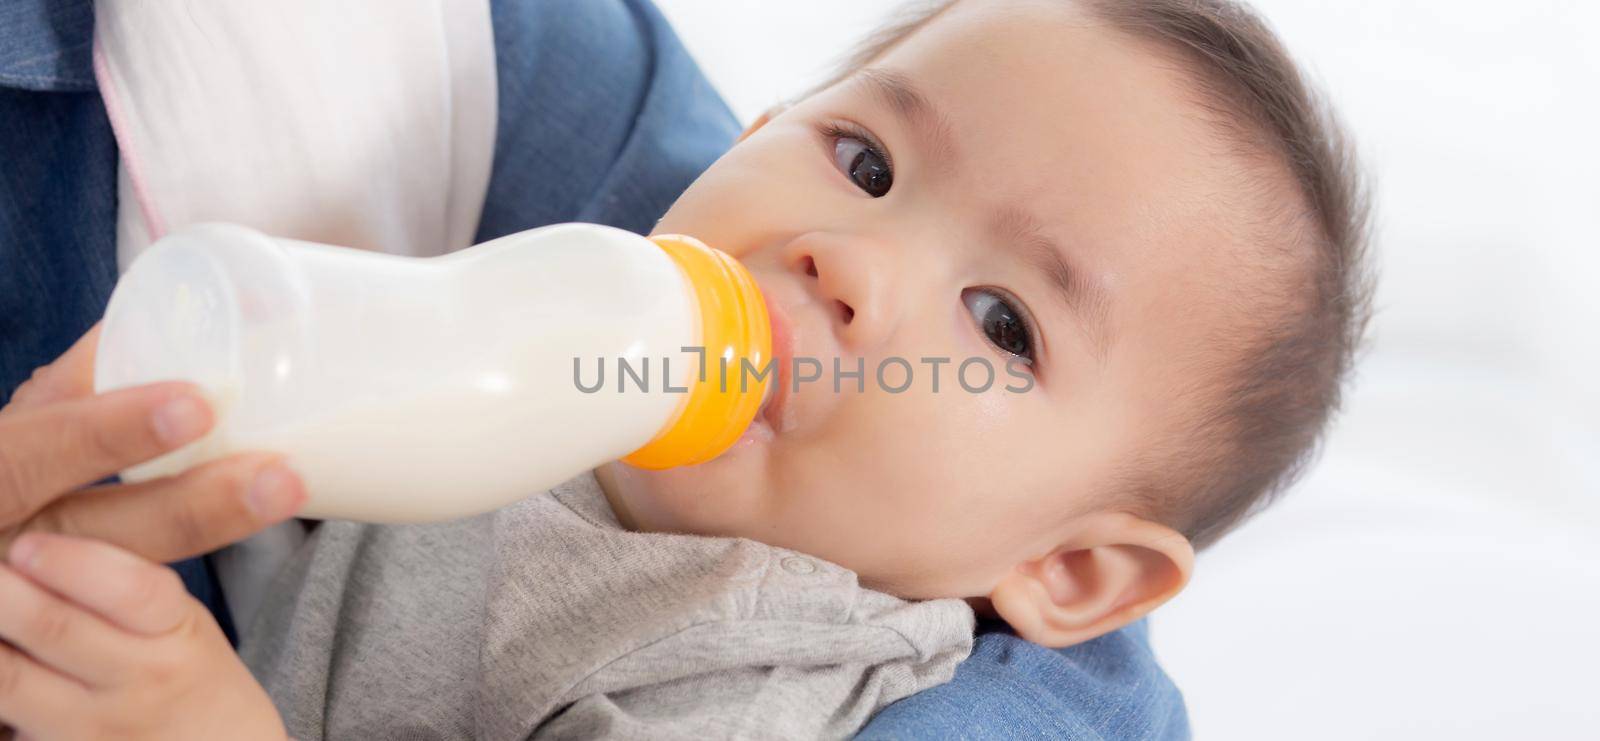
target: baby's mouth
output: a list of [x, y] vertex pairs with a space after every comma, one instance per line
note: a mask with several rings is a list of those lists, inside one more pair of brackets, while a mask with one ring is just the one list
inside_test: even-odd
[[787, 395], [785, 391], [788, 369], [793, 350], [792, 345], [793, 340], [790, 330], [787, 315], [767, 296], [766, 301], [771, 324], [772, 348], [770, 363], [771, 371], [767, 378], [762, 401], [757, 411], [757, 418], [765, 420], [774, 432], [779, 431]]
[[780, 423], [786, 395], [783, 388], [785, 379], [784, 371], [782, 366], [785, 361], [775, 356], [772, 360], [772, 370], [766, 381], [762, 401], [756, 413], [757, 419], [764, 421], [776, 432], [780, 429]]
[[756, 415], [759, 417], [765, 417], [768, 409], [772, 404], [777, 394], [778, 383], [775, 377], [776, 370], [773, 377], [769, 378], [763, 393], [762, 401], [758, 407]]

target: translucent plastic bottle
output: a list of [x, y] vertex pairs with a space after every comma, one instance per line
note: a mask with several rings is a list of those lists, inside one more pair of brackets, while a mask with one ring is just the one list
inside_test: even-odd
[[96, 391], [173, 379], [194, 381], [208, 394], [218, 420], [211, 434], [179, 450], [123, 472], [129, 482], [175, 473], [199, 463], [246, 449], [282, 452], [307, 485], [310, 500], [302, 516], [385, 522], [435, 521], [482, 512], [534, 494], [598, 464], [621, 458], [641, 467], [664, 468], [710, 460], [738, 439], [755, 415], [772, 377], [738, 372], [742, 364], [763, 370], [772, 352], [767, 307], [754, 281], [737, 261], [688, 237], [650, 238], [599, 225], [563, 224], [522, 232], [440, 257], [413, 258], [276, 238], [233, 224], [202, 224], [166, 236], [135, 260], [113, 291], [96, 355]]

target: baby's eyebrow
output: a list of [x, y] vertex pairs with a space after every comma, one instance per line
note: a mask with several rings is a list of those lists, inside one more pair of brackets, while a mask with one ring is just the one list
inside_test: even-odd
[[952, 167], [958, 155], [948, 120], [933, 104], [908, 75], [900, 71], [879, 67], [861, 69], [857, 74], [857, 79], [888, 108], [898, 116], [906, 128], [919, 138], [930, 161], [939, 167]]
[[1111, 341], [1109, 318], [1110, 296], [1103, 286], [1069, 263], [1061, 246], [1046, 233], [1037, 217], [1016, 206], [1003, 206], [996, 211], [991, 223], [991, 230], [1001, 244], [1018, 253], [1022, 259], [1044, 275], [1053, 292], [1067, 309], [1076, 315], [1096, 361], [1103, 361]]

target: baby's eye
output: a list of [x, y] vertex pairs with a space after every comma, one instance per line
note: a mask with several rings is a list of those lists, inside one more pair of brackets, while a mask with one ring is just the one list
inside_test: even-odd
[[1034, 361], [1035, 345], [1031, 329], [1023, 314], [1014, 305], [1009, 297], [992, 288], [974, 288], [963, 291], [962, 297], [965, 304], [976, 320], [980, 330], [993, 345], [1002, 351], [1025, 359], [1030, 362]]
[[889, 192], [893, 182], [893, 174], [890, 160], [877, 144], [861, 133], [845, 130], [839, 127], [831, 127], [828, 132], [834, 143], [834, 158], [836, 166], [859, 188], [874, 198], [881, 197]]

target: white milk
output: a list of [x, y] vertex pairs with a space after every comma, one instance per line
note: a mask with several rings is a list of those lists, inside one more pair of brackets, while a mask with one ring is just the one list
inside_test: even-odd
[[[625, 231], [595, 225], [565, 224], [527, 231], [437, 258], [410, 258], [273, 238], [239, 226], [207, 223], [174, 233], [147, 250], [122, 277], [109, 305], [96, 361], [96, 391], [170, 379], [193, 380], [208, 392], [219, 420], [211, 434], [179, 451], [123, 472], [130, 482], [172, 473], [244, 449], [280, 452], [303, 477], [312, 498], [301, 516], [395, 522], [438, 520], [481, 512], [539, 492], [587, 469], [639, 449], [675, 420], [689, 394], [664, 389], [663, 361], [670, 365], [671, 386], [684, 390], [698, 371], [699, 354], [681, 349], [700, 343], [701, 326], [692, 286], [679, 266], [653, 242]], [[637, 372], [648, 362], [647, 392], [631, 379], [618, 390], [618, 362], [625, 359]], [[594, 394], [580, 391], [574, 377], [574, 356], [582, 362], [581, 381], [592, 386], [603, 358], [605, 386]]]

